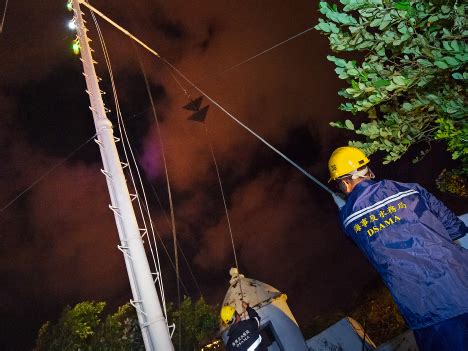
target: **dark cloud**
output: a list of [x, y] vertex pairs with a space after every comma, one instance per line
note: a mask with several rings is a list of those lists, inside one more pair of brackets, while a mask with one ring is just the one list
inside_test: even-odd
[[160, 24], [158, 27], [159, 29], [166, 38], [170, 40], [178, 40], [183, 39], [186, 35], [184, 30], [181, 24], [179, 24], [168, 22], [167, 22]]
[[[95, 132], [91, 122], [91, 118], [82, 118], [88, 114], [89, 99], [83, 92], [87, 88], [82, 78], [81, 67], [77, 64], [72, 66], [63, 64], [40, 80], [31, 82], [21, 87], [18, 94], [18, 116], [19, 128], [27, 134], [27, 141], [34, 147], [39, 148], [51, 156], [65, 157], [81, 144], [92, 136]], [[65, 128], [70, 128], [74, 133], [63, 133]]]
[[207, 29], [206, 38], [202, 40], [200, 44], [199, 45], [202, 53], [206, 51], [210, 46], [210, 45], [216, 34], [218, 27], [215, 23], [216, 22], [212, 22], [208, 24]]

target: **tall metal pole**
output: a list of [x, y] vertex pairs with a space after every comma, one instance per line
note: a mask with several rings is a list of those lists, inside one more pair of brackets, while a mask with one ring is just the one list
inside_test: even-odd
[[145, 345], [146, 351], [170, 351], [174, 350], [166, 320], [163, 314], [153, 279], [159, 279], [159, 272], [152, 273], [146, 255], [140, 231], [135, 215], [131, 199], [116, 146], [111, 122], [107, 118], [89, 44], [90, 40], [87, 36], [87, 32], [80, 8], [80, 0], [72, 0], [76, 26], [81, 49], [81, 55], [89, 98], [97, 135], [97, 141], [99, 145], [105, 174], [111, 200], [110, 208], [114, 213], [121, 244], [119, 248], [123, 253], [133, 296], [133, 304], [136, 309]]

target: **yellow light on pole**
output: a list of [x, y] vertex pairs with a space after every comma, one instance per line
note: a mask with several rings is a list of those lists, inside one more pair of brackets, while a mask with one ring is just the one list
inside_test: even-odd
[[80, 44], [78, 40], [75, 40], [72, 45], [72, 49], [74, 53], [74, 54], [79, 55], [80, 53]]

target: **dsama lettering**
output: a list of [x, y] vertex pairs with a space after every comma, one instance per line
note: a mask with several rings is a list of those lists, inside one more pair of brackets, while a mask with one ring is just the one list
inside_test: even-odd
[[377, 226], [377, 225], [367, 229], [367, 233], [369, 237], [373, 236], [376, 233], [384, 229], [389, 226], [394, 224], [397, 222], [401, 221], [401, 218], [395, 215], [393, 218], [391, 217], [385, 220]]
[[[384, 219], [388, 215], [395, 213], [400, 210], [407, 208], [407, 204], [403, 202], [399, 202], [396, 206], [390, 205], [387, 207], [387, 211], [381, 210], [376, 214], [370, 214], [368, 219], [365, 217], [363, 218], [353, 226], [354, 232], [358, 233], [367, 228], [369, 224], [374, 225], [373, 221], [376, 222], [380, 219]], [[367, 230], [369, 236], [372, 236], [376, 232], [383, 229], [389, 225], [393, 224], [395, 222], [400, 220], [399, 216], [396, 221], [394, 217], [389, 218], [391, 219], [384, 220], [384, 223], [379, 224], [377, 223], [371, 228]]]

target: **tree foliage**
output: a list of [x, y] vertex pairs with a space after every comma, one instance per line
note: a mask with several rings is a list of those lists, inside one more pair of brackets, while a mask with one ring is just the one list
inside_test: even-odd
[[[348, 60], [335, 56], [326, 57], [336, 65], [335, 71], [340, 79], [345, 80], [349, 85], [338, 93], [347, 100], [339, 108], [352, 113], [365, 112], [370, 120], [356, 127], [351, 120], [332, 122], [332, 126], [348, 129], [363, 137], [364, 141], [351, 141], [350, 144], [362, 148], [368, 155], [381, 150], [385, 153], [384, 164], [397, 160], [413, 145], [420, 143], [429, 145], [434, 140], [444, 140], [453, 159], [461, 160], [460, 172], [468, 175], [468, 151], [467, 86], [468, 74], [466, 70], [468, 58], [466, 19], [466, 2], [452, 0], [442, 1], [412, 0], [408, 1], [378, 0], [340, 0], [341, 6], [320, 0], [319, 9], [322, 16], [315, 28], [327, 36], [332, 50], [337, 53], [351, 52], [361, 60]], [[423, 149], [416, 161], [429, 151], [429, 147]]]
[[73, 308], [66, 306], [62, 312], [59, 320], [55, 323], [47, 322], [40, 328], [36, 342], [36, 351], [46, 350], [50, 351], [61, 350], [100, 350], [104, 349], [111, 350], [144, 350], [144, 347], [140, 330], [134, 308], [127, 304], [120, 307], [116, 313], [107, 316], [104, 322], [100, 319], [106, 304], [105, 302], [98, 302], [86, 301], [77, 304]]
[[[36, 351], [87, 350], [145, 350], [144, 345], [135, 309], [129, 303], [119, 307], [115, 313], [107, 315], [104, 321], [102, 317], [106, 304], [102, 302], [85, 301], [77, 304], [72, 308], [68, 306], [64, 308], [59, 319], [56, 323], [47, 322], [40, 328], [36, 342]], [[179, 316], [181, 317], [181, 329], [182, 341], [180, 349], [176, 337], [173, 338], [175, 349], [179, 351], [200, 349], [203, 344], [215, 339], [218, 323], [218, 316], [215, 308], [208, 305], [202, 298], [195, 302], [185, 296], [179, 311], [170, 304], [167, 310], [170, 321], [177, 323]]]
[[177, 329], [173, 337], [173, 342], [177, 351], [187, 351], [198, 350], [204, 345], [215, 339], [215, 335], [219, 325], [219, 318], [216, 308], [209, 305], [201, 298], [194, 303], [189, 297], [184, 297], [179, 310], [175, 309], [173, 304], [169, 304], [168, 311], [169, 320], [175, 323], [177, 328], [179, 319], [181, 317], [181, 324], [180, 332], [182, 337], [180, 348], [178, 342], [178, 332]]
[[128, 303], [119, 307], [116, 313], [107, 316], [105, 321], [97, 330], [95, 335], [90, 342], [91, 350], [144, 350], [144, 345], [136, 313], [134, 307]]

